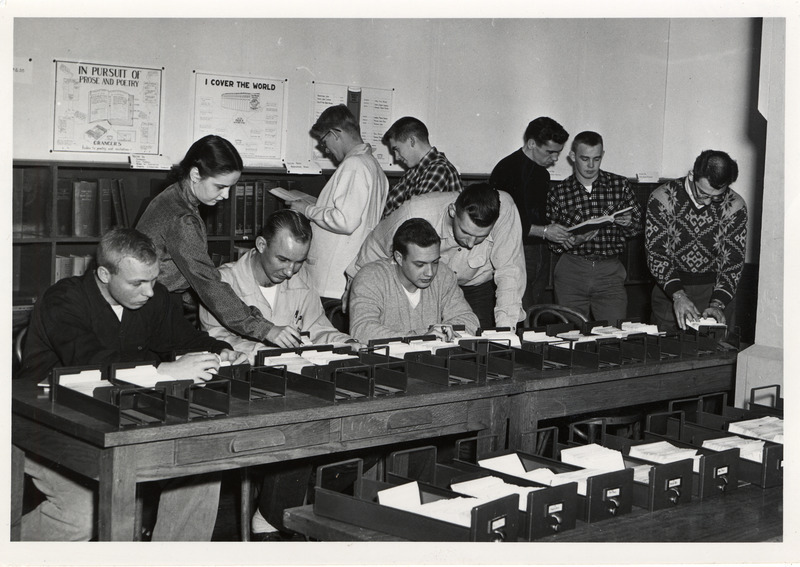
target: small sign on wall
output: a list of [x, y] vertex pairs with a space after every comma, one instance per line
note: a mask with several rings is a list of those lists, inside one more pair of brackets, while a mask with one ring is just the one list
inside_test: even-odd
[[19, 57], [15, 57], [14, 60], [13, 70], [14, 74], [14, 83], [23, 84], [31, 84], [33, 79], [33, 61], [31, 58]]

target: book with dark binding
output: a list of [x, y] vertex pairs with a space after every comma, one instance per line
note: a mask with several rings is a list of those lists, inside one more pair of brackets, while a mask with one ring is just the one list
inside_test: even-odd
[[255, 187], [253, 182], [246, 182], [244, 185], [244, 190], [243, 233], [244, 236], [254, 236], [255, 217], [254, 215], [255, 207]]
[[81, 237], [97, 236], [97, 216], [98, 184], [96, 180], [77, 180], [73, 182], [73, 236]]
[[124, 211], [124, 204], [120, 190], [121, 179], [111, 179], [111, 191], [112, 203], [114, 214], [114, 221], [113, 226], [122, 227], [127, 227], [126, 218]]
[[72, 236], [73, 203], [73, 184], [71, 180], [66, 178], [59, 178], [57, 182], [56, 197], [56, 236]]
[[97, 209], [98, 213], [98, 236], [101, 236], [111, 229], [113, 225], [112, 210], [113, 212], [112, 191], [112, 180], [109, 178], [98, 178], [98, 205]]
[[234, 199], [235, 221], [234, 232], [235, 236], [244, 236], [245, 195], [245, 191], [244, 184], [238, 184], [233, 188], [235, 197]]

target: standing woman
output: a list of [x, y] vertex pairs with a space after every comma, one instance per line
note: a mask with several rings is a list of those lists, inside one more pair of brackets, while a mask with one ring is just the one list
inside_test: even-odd
[[200, 204], [211, 206], [229, 197], [230, 188], [238, 181], [244, 165], [237, 149], [227, 140], [217, 135], [208, 135], [194, 142], [177, 168], [178, 180], [153, 199], [141, 217], [136, 228], [150, 237], [158, 249], [161, 270], [158, 279], [173, 294], [173, 298], [180, 304], [182, 293], [191, 288], [221, 323], [238, 334], [260, 341], [268, 341], [285, 348], [300, 345], [299, 331], [290, 326], [276, 326], [264, 318], [259, 310], [242, 302], [227, 283], [223, 283], [207, 251], [207, 232], [198, 208]]

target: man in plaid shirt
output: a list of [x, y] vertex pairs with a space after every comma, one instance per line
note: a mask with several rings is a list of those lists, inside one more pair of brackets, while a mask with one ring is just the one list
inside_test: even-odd
[[620, 259], [626, 240], [642, 231], [642, 213], [626, 178], [599, 169], [604, 154], [602, 137], [596, 132], [584, 131], [574, 137], [569, 155], [575, 173], [548, 192], [546, 212], [549, 222], [572, 227], [590, 219], [607, 215], [631, 207], [630, 211], [616, 216], [614, 222], [588, 232], [572, 233], [568, 236], [552, 239], [550, 245], [553, 252], [561, 255], [554, 272], [554, 291], [559, 304], [573, 308], [596, 320], [607, 320], [611, 325], [626, 317], [627, 295], [624, 286], [626, 271]]
[[382, 141], [387, 145], [395, 160], [407, 169], [400, 181], [389, 189], [382, 218], [385, 218], [405, 201], [414, 196], [432, 192], [460, 192], [463, 188], [459, 173], [445, 155], [430, 145], [426, 126], [415, 117], [404, 117], [397, 120], [384, 135]]

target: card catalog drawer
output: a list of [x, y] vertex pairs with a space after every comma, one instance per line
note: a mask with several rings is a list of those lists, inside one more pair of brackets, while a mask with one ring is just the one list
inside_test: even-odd
[[402, 432], [454, 426], [467, 423], [469, 415], [467, 402], [409, 408], [401, 410], [349, 417], [342, 420], [342, 428], [341, 433], [343, 441], [388, 435]]
[[315, 422], [294, 424], [278, 427], [263, 428], [232, 433], [176, 440], [175, 457], [177, 464], [185, 464], [207, 462], [235, 456], [264, 453], [326, 443], [330, 441], [331, 424], [329, 420]]

